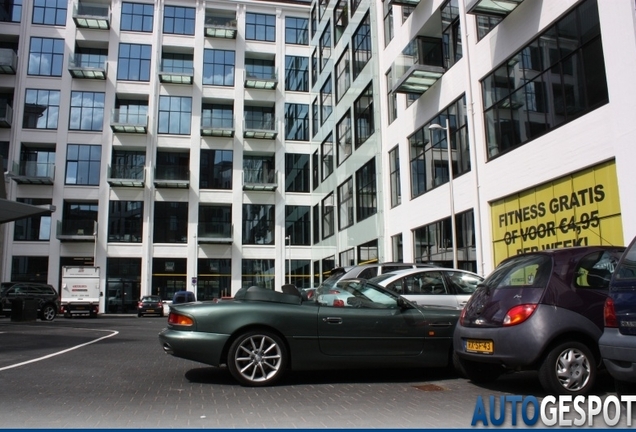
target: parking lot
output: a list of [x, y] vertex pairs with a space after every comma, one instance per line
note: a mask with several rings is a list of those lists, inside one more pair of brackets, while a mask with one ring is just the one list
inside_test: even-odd
[[[265, 388], [248, 388], [239, 386], [225, 370], [171, 357], [163, 353], [156, 336], [166, 323], [166, 317], [101, 317], [94, 319], [57, 319], [52, 322], [13, 322], [5, 318], [0, 319], [0, 381], [4, 390], [0, 407], [3, 428], [469, 428], [477, 398], [510, 394], [544, 396], [534, 373], [511, 374], [486, 387], [480, 387], [445, 370], [365, 370], [292, 373], [277, 386]], [[602, 374], [595, 393], [602, 396], [612, 394], [612, 381], [606, 374]]]

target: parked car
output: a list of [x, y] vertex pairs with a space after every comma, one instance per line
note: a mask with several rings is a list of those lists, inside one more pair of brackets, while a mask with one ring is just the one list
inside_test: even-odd
[[0, 288], [0, 311], [7, 317], [11, 316], [12, 310], [12, 303], [18, 301], [37, 301], [37, 314], [40, 319], [46, 321], [52, 321], [57, 315], [60, 305], [59, 295], [53, 286], [47, 284], [30, 282], [3, 282]]
[[179, 304], [184, 303], [195, 302], [196, 298], [194, 293], [195, 292], [183, 290], [185, 291], [179, 291], [175, 293], [172, 300], [172, 304]]
[[156, 295], [149, 295], [147, 296], [143, 296], [139, 301], [137, 307], [137, 312], [138, 318], [148, 314], [155, 314], [163, 317], [164, 306], [160, 296]]
[[597, 343], [603, 331], [603, 307], [607, 296], [611, 275], [625, 247], [583, 246], [523, 254], [511, 257], [503, 261], [476, 290], [463, 310], [454, 335], [454, 343], [459, 362], [465, 374], [474, 382], [487, 382], [495, 379], [504, 372], [524, 369], [537, 370], [540, 383], [548, 393], [576, 395], [589, 393], [594, 384], [601, 359]]
[[432, 264], [419, 263], [384, 262], [386, 263], [374, 263], [362, 264], [354, 266], [338, 267], [331, 270], [328, 278], [324, 280], [320, 286], [325, 287], [333, 286], [338, 280], [357, 278], [366, 279], [370, 279], [385, 273], [403, 269], [422, 268], [432, 267]]
[[[394, 293], [363, 279], [342, 280], [330, 288], [318, 288], [312, 300], [303, 300], [299, 289], [294, 293], [286, 293], [257, 287], [241, 288], [233, 299], [173, 305], [168, 318], [168, 327], [158, 335], [165, 352], [174, 356], [215, 366], [226, 364], [232, 376], [240, 383], [247, 386], [266, 386], [276, 382], [289, 370], [322, 370], [371, 367], [399, 368], [406, 367], [445, 367], [451, 364], [453, 329], [459, 316], [459, 311], [451, 308], [418, 306]], [[330, 296], [329, 291], [339, 291], [343, 303], [329, 303], [324, 296]]]
[[606, 300], [604, 312], [604, 331], [599, 341], [600, 352], [607, 370], [614, 379], [617, 393], [622, 394], [636, 394], [636, 237], [623, 255], [615, 271], [610, 285], [609, 296]]
[[479, 283], [483, 282], [484, 278], [472, 272], [454, 269], [435, 267], [429, 268], [418, 268], [394, 271], [374, 277], [370, 281], [378, 284], [418, 304], [450, 306], [459, 309], [463, 308], [477, 287]]

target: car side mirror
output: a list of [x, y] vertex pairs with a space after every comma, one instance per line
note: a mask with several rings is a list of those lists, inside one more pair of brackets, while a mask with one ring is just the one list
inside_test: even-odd
[[410, 301], [401, 296], [399, 296], [397, 300], [397, 304], [400, 309], [403, 310], [410, 309], [415, 307]]

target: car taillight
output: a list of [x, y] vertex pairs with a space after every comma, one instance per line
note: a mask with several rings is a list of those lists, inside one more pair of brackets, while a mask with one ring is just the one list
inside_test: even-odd
[[605, 327], [616, 328], [618, 327], [618, 322], [615, 311], [614, 303], [611, 298], [607, 298], [605, 302], [604, 309], [604, 323]]
[[504, 326], [511, 326], [516, 325], [522, 323], [528, 319], [532, 314], [536, 308], [538, 304], [524, 304], [515, 306], [508, 311], [504, 318], [503, 323]]
[[142, 302], [138, 302], [138, 308], [141, 308], [142, 306]]
[[168, 318], [168, 322], [169, 324], [185, 326], [191, 326], [194, 324], [194, 320], [191, 318], [177, 313], [171, 312]]
[[460, 315], [459, 319], [459, 323], [462, 327], [464, 323], [464, 320], [466, 312], [466, 308], [464, 307], [461, 312]]

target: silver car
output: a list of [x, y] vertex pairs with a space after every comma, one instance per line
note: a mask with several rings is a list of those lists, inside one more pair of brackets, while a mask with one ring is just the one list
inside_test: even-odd
[[462, 309], [479, 284], [484, 280], [481, 276], [468, 271], [436, 267], [399, 270], [388, 272], [369, 280], [391, 290], [420, 305], [430, 305], [447, 306]]

